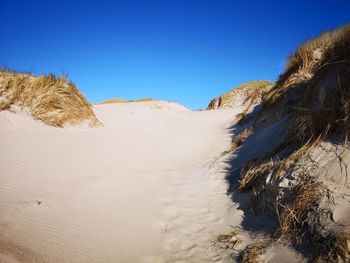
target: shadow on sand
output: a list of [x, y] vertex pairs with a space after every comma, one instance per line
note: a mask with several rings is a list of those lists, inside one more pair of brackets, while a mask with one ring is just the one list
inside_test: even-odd
[[[275, 214], [267, 214], [259, 211], [259, 209], [253, 211], [252, 209], [253, 191], [243, 192], [238, 189], [241, 176], [241, 172], [245, 165], [253, 161], [258, 161], [271, 153], [285, 141], [286, 133], [286, 126], [287, 118], [282, 118], [269, 125], [260, 125], [261, 128], [255, 130], [235, 151], [231, 158], [227, 160], [228, 166], [226, 171], [227, 175], [226, 179], [228, 183], [228, 193], [231, 197], [233, 201], [239, 205], [239, 207], [244, 213], [242, 224], [243, 229], [257, 235], [271, 233], [279, 227], [278, 219]], [[257, 105], [252, 112], [246, 115], [243, 122], [238, 122], [229, 128], [232, 137], [239, 135], [244, 129], [252, 126], [261, 109], [261, 105]]]

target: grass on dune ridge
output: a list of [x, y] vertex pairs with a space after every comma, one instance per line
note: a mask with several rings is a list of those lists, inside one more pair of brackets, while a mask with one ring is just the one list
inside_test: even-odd
[[109, 99], [101, 102], [94, 103], [94, 105], [108, 104], [115, 103], [120, 103], [137, 102], [148, 102], [153, 101], [155, 100], [151, 98], [135, 99], [136, 100], [128, 99], [117, 98], [113, 99]]
[[[289, 56], [285, 71], [279, 78], [275, 86], [263, 96], [260, 110], [253, 115], [247, 116], [242, 119], [241, 124], [253, 128], [251, 134], [261, 128], [274, 123], [283, 118], [288, 119], [286, 140], [272, 152], [256, 160], [248, 162], [242, 169], [238, 189], [252, 194], [252, 208], [257, 214], [259, 210], [276, 216], [280, 222], [280, 226], [271, 237], [268, 245], [259, 247], [259, 253], [246, 253], [249, 257], [243, 262], [258, 262], [263, 250], [277, 240], [290, 241], [293, 246], [307, 255], [310, 262], [350, 262], [350, 232], [348, 226], [338, 225], [328, 216], [332, 214], [332, 203], [333, 193], [328, 187], [317, 163], [310, 161], [311, 150], [317, 150], [322, 142], [331, 142], [336, 144], [338, 148], [342, 147], [344, 152], [348, 150], [348, 139], [350, 128], [350, 23], [331, 32], [327, 32], [299, 46], [293, 54]], [[281, 190], [280, 181], [289, 177], [297, 178], [295, 182], [291, 185], [288, 191]], [[330, 226], [336, 224], [336, 230]]]
[[14, 105], [25, 108], [28, 108], [33, 118], [41, 121], [48, 125], [59, 127], [63, 127], [66, 125], [74, 125], [84, 123], [91, 127], [102, 125], [97, 119], [90, 104], [81, 93], [74, 83], [68, 81], [67, 77], [63, 75], [59, 77], [52, 74], [36, 76], [31, 73], [20, 73], [6, 69], [0, 69], [0, 110], [8, 110]]
[[254, 93], [255, 90], [268, 86], [275, 83], [265, 80], [254, 80], [256, 81], [251, 81], [243, 83], [226, 93], [221, 96], [221, 97], [225, 99], [228, 98], [228, 99], [231, 98], [232, 95], [231, 94], [239, 92], [243, 92], [242, 91], [248, 94]]
[[[264, 94], [271, 89], [274, 83], [269, 81], [263, 80], [258, 80], [254, 81], [250, 81], [242, 84], [236, 87], [224, 94], [210, 101], [210, 102], [207, 108], [208, 110], [212, 109], [227, 108], [231, 108], [237, 106], [234, 100], [237, 95], [240, 95], [245, 98], [243, 103], [247, 106], [245, 111], [249, 111], [250, 107], [254, 104], [258, 103], [261, 99]], [[237, 102], [240, 103], [242, 102]]]

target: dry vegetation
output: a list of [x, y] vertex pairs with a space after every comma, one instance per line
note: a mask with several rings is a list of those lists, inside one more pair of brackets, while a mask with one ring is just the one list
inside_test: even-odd
[[242, 262], [245, 263], [256, 263], [261, 262], [259, 259], [259, 258], [263, 253], [266, 248], [270, 245], [270, 240], [268, 239], [262, 239], [264, 240], [259, 240], [248, 246], [244, 251], [242, 255]]
[[[287, 64], [286, 71], [279, 79], [275, 87], [271, 92], [267, 94], [263, 105], [267, 110], [273, 108], [284, 105], [289, 107], [295, 114], [295, 133], [304, 140], [315, 139], [321, 136], [324, 138], [330, 133], [338, 131], [343, 132], [346, 137], [349, 130], [350, 96], [350, 24], [333, 32], [323, 33], [320, 37], [306, 43], [298, 48], [296, 53], [290, 56]], [[294, 95], [298, 96], [298, 102], [292, 103], [291, 98]]]
[[250, 126], [249, 128], [245, 128], [238, 136], [233, 139], [232, 144], [232, 149], [233, 151], [239, 147], [239, 146], [243, 144], [246, 139], [251, 135], [253, 130], [252, 129]]
[[66, 76], [57, 77], [53, 75], [42, 75], [37, 77], [29, 73], [18, 73], [4, 69], [0, 71], [0, 110], [8, 110], [14, 105], [29, 109], [34, 119], [40, 120], [46, 124], [58, 127], [62, 127], [66, 125], [86, 123], [91, 127], [101, 125], [95, 116], [91, 106], [75, 85], [67, 80]]
[[217, 242], [224, 243], [230, 243], [232, 247], [235, 247], [241, 243], [243, 242], [238, 238], [238, 232], [234, 231], [231, 231], [231, 232], [227, 234], [219, 235], [217, 238]]
[[350, 25], [347, 25], [334, 31], [324, 33], [318, 37], [307, 42], [297, 48], [296, 52], [289, 56], [286, 66], [285, 73], [281, 75], [274, 90], [267, 96], [266, 104], [272, 104], [279, 101], [287, 89], [295, 87], [312, 79], [315, 75], [329, 72], [329, 67], [343, 66], [342, 64], [348, 64], [349, 48], [349, 39]]
[[[348, 143], [350, 107], [350, 24], [331, 32], [325, 33], [313, 40], [307, 42], [299, 47], [295, 53], [289, 56], [285, 73], [280, 76], [276, 84], [270, 91], [264, 92], [260, 111], [252, 116], [247, 117], [247, 112], [242, 113], [242, 121], [238, 125], [249, 127], [249, 136], [262, 127], [274, 123], [282, 118], [286, 118], [288, 134], [285, 141], [271, 153], [256, 160], [251, 160], [241, 169], [241, 176], [238, 187], [243, 192], [251, 191], [252, 195], [251, 210], [258, 209], [264, 213], [273, 214], [278, 218], [280, 226], [271, 237], [270, 245], [275, 240], [285, 240], [304, 253], [311, 262], [350, 262], [350, 234], [348, 226], [339, 227], [336, 232], [328, 227], [332, 219], [332, 205], [330, 201], [332, 197], [332, 193], [323, 182], [324, 178], [320, 174], [320, 168], [310, 157], [310, 152], [319, 146], [320, 142], [335, 138], [341, 147], [348, 150]], [[256, 258], [263, 246], [256, 244], [244, 252], [243, 258], [248, 258], [243, 262], [256, 262]], [[290, 182], [288, 187], [280, 187], [283, 180]], [[241, 135], [236, 138], [238, 146], [246, 141], [240, 139]]]
[[[246, 107], [245, 113], [251, 109], [252, 105], [259, 103], [264, 94], [273, 87], [274, 83], [268, 81], [262, 80], [257, 81], [252, 81], [242, 84], [226, 93], [219, 97], [212, 100], [209, 104], [207, 108], [208, 110], [213, 109], [228, 108], [238, 106], [235, 102], [235, 98], [239, 95], [243, 97], [243, 103]], [[242, 103], [242, 99], [239, 99], [239, 103]]]
[[292, 240], [294, 244], [303, 244], [306, 238], [312, 245], [313, 262], [348, 262], [350, 259], [350, 251], [349, 246], [350, 232], [334, 231], [327, 229], [327, 219], [331, 214], [331, 210], [328, 208], [320, 206], [322, 199], [327, 195], [329, 191], [324, 184], [311, 178], [300, 180], [300, 182], [293, 191], [294, 197], [292, 202], [283, 206], [281, 218], [281, 228], [278, 233], [280, 237], [284, 238], [288, 237]]
[[98, 105], [102, 104], [119, 103], [136, 102], [149, 102], [154, 100], [151, 98], [146, 98], [134, 100], [124, 99], [120, 98], [116, 98], [114, 99], [110, 99], [100, 102], [94, 104]]

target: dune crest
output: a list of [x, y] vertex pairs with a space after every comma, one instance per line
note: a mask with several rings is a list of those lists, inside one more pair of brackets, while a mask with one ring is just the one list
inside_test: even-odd
[[209, 110], [221, 109], [226, 108], [232, 108], [241, 106], [245, 105], [247, 107], [246, 112], [254, 105], [260, 103], [263, 95], [273, 87], [274, 83], [268, 81], [262, 80], [257, 81], [252, 81], [244, 83], [234, 88], [228, 92], [210, 101], [210, 102], [207, 108]]
[[69, 125], [85, 125], [89, 127], [94, 127], [102, 125], [96, 118], [90, 104], [73, 83], [68, 81], [65, 76], [57, 77], [53, 75], [42, 75], [37, 77], [29, 73], [19, 73], [6, 70], [0, 70], [0, 110], [9, 110], [13, 105], [29, 109], [30, 112], [34, 119], [39, 120], [48, 125], [59, 127], [63, 127]]

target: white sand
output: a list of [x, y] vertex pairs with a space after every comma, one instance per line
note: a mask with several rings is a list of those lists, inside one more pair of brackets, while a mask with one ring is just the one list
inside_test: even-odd
[[262, 262], [275, 263], [306, 263], [307, 261], [302, 256], [291, 249], [285, 246], [279, 245], [277, 245], [273, 247], [269, 247], [263, 255], [259, 258]]
[[228, 128], [238, 110], [227, 110], [192, 112], [174, 103], [156, 102], [101, 105], [95, 107], [96, 116], [104, 123], [104, 127], [92, 129], [58, 129], [42, 125], [25, 113], [0, 112], [0, 262], [214, 262], [223, 262], [224, 253], [212, 247], [211, 241], [218, 235], [230, 231], [230, 225], [240, 225], [242, 213], [226, 194], [227, 186], [224, 178], [225, 156], [220, 157], [221, 153], [229, 149], [231, 140]]

